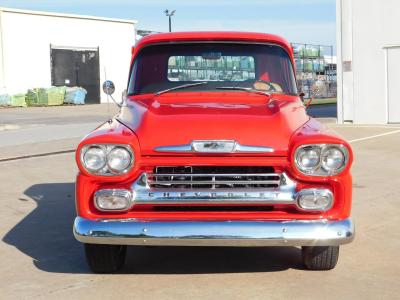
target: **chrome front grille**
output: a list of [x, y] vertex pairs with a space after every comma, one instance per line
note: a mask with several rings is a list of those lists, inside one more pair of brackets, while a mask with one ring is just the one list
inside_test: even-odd
[[230, 167], [208, 166], [192, 166], [188, 167], [158, 167], [153, 169], [153, 172], [144, 173], [132, 184], [133, 203], [138, 204], [161, 205], [180, 205], [182, 206], [194, 204], [199, 205], [213, 205], [218, 204], [239, 205], [243, 204], [248, 205], [256, 205], [295, 204], [295, 195], [296, 183], [292, 180], [284, 173], [276, 173], [272, 167]]
[[273, 167], [233, 167], [229, 166], [225, 167], [217, 166], [182, 166], [177, 167], [158, 167], [154, 168], [153, 173], [147, 173], [147, 184], [150, 188], [159, 189], [228, 189], [239, 188], [243, 189], [252, 188], [261, 188], [266, 189], [275, 188], [279, 188], [282, 179], [280, 173], [274, 173]]

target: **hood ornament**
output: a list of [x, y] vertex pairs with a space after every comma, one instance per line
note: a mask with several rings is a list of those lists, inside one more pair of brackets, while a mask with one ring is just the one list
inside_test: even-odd
[[160, 152], [183, 152], [206, 153], [269, 153], [274, 152], [274, 149], [270, 147], [258, 146], [248, 146], [242, 145], [233, 140], [195, 140], [188, 144], [184, 145], [166, 146], [162, 146], [155, 148], [155, 151]]

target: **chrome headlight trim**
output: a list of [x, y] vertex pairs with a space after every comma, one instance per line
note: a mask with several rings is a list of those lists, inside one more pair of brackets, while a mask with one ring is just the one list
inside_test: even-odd
[[[345, 145], [341, 144], [306, 144], [300, 146], [295, 150], [294, 155], [294, 164], [297, 170], [299, 170], [302, 174], [314, 176], [331, 176], [340, 174], [346, 167], [349, 161], [349, 150]], [[302, 167], [299, 161], [299, 154], [306, 148], [311, 148], [319, 148], [319, 153], [320, 157], [319, 160], [319, 164], [315, 168], [309, 169]], [[344, 160], [340, 168], [328, 170], [328, 169], [323, 167], [322, 158], [325, 152], [331, 149], [335, 149], [339, 150], [343, 154]]]
[[[80, 161], [83, 167], [88, 173], [96, 175], [105, 176], [115, 176], [125, 174], [130, 171], [134, 164], [135, 158], [134, 152], [130, 146], [126, 144], [89, 144], [81, 148], [80, 154]], [[130, 156], [130, 161], [128, 166], [123, 170], [119, 172], [111, 169], [108, 165], [108, 155], [114, 148], [123, 148], [129, 152]], [[84, 158], [86, 152], [92, 148], [101, 148], [106, 154], [106, 164], [102, 169], [98, 171], [94, 171], [87, 168]]]

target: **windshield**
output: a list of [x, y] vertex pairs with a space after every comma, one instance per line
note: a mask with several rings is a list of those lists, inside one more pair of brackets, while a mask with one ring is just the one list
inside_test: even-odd
[[[278, 46], [274, 45], [244, 44], [214, 43], [200, 43], [178, 44], [156, 45], [148, 46], [141, 50], [135, 61], [131, 74], [128, 90], [129, 95], [164, 92], [170, 90], [175, 92], [196, 91], [221, 91], [220, 87], [233, 92], [240, 90], [234, 88], [245, 88], [274, 93], [297, 94], [293, 70], [289, 56], [285, 50]], [[200, 81], [203, 84], [192, 84]]]

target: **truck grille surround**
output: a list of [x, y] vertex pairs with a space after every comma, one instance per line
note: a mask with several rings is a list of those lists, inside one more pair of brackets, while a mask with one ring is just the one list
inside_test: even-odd
[[296, 205], [296, 183], [284, 173], [275, 172], [274, 167], [252, 166], [159, 166], [147, 173], [142, 173], [132, 186], [133, 198], [133, 204], [164, 205], [177, 205], [182, 206], [195, 204], [208, 206], [217, 205], [276, 205], [280, 204], [291, 205]]
[[155, 167], [153, 173], [147, 175], [147, 182], [150, 188], [175, 189], [213, 189], [236, 188], [278, 188], [280, 184], [281, 174], [274, 173], [273, 167], [229, 167], [207, 166], [180, 166], [178, 167]]

